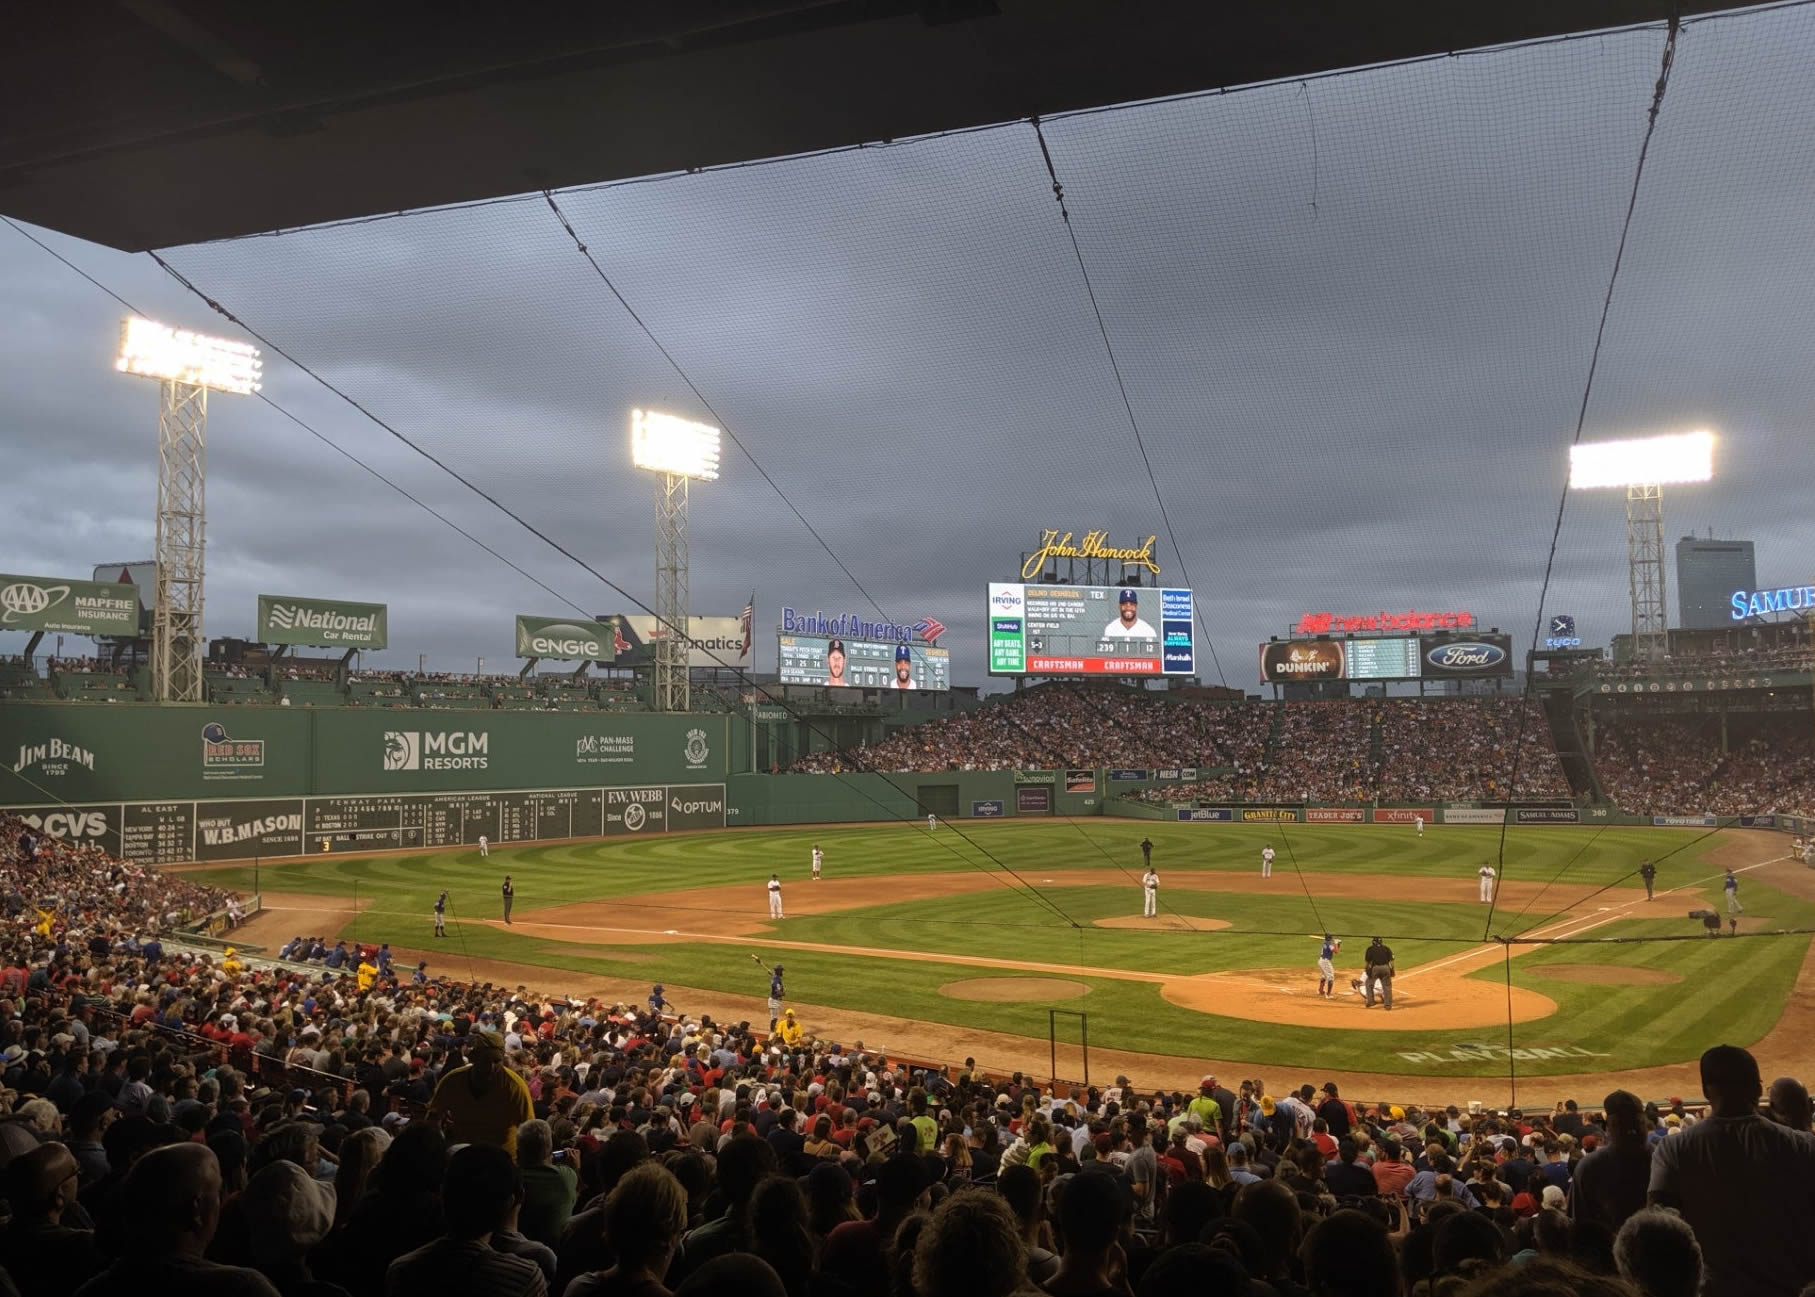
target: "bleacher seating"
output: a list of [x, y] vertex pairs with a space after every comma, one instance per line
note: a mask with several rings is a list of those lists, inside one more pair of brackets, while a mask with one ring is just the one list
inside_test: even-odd
[[71, 669], [59, 667], [52, 672], [51, 683], [57, 694], [66, 701], [92, 703], [132, 701], [138, 698], [138, 690], [131, 677], [125, 673], [99, 669]]
[[56, 696], [49, 681], [23, 662], [0, 662], [0, 699], [35, 701], [52, 701]]
[[279, 692], [286, 705], [297, 706], [336, 707], [346, 704], [346, 694], [340, 685], [332, 682], [312, 679], [286, 679], [281, 682]]

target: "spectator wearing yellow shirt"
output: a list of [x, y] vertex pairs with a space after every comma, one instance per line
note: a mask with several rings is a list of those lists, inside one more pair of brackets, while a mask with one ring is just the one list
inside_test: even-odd
[[370, 955], [364, 955], [361, 959], [356, 971], [356, 983], [358, 991], [362, 993], [371, 990], [377, 979], [379, 969]]
[[229, 946], [225, 952], [221, 967], [223, 972], [230, 977], [237, 977], [243, 970], [244, 964], [239, 958], [235, 948]]
[[776, 1036], [786, 1046], [790, 1048], [798, 1047], [804, 1037], [804, 1029], [795, 1016], [794, 1010], [786, 1009], [776, 1031]]
[[929, 1113], [929, 1103], [927, 1093], [923, 1088], [915, 1087], [909, 1091], [908, 1102], [910, 1113], [910, 1123], [917, 1133], [917, 1152], [923, 1154], [937, 1152], [938, 1127], [936, 1122]]
[[446, 1072], [437, 1086], [429, 1105], [429, 1116], [436, 1121], [451, 1143], [476, 1143], [500, 1147], [514, 1155], [518, 1126], [534, 1117], [532, 1100], [526, 1082], [505, 1066], [503, 1038], [496, 1030], [483, 1029], [472, 1032], [467, 1065]]

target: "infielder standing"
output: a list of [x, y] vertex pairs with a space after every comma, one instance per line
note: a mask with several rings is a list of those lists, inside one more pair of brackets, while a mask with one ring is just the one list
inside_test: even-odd
[[811, 876], [814, 881], [820, 880], [823, 860], [823, 853], [819, 845], [815, 843], [811, 852]]
[[1738, 880], [1732, 868], [1728, 868], [1723, 883], [1723, 888], [1726, 894], [1728, 914], [1733, 915], [1744, 913], [1744, 908], [1737, 898]]
[[1263, 848], [1261, 855], [1262, 866], [1261, 876], [1268, 879], [1271, 875], [1272, 867], [1275, 854], [1270, 844]]
[[1149, 863], [1142, 878], [1144, 897], [1143, 917], [1157, 917], [1157, 897], [1159, 882], [1158, 874]]
[[503, 915], [504, 921], [508, 924], [512, 923], [511, 914], [514, 902], [514, 886], [511, 876], [506, 874], [503, 880], [501, 892]]
[[1479, 901], [1487, 904], [1493, 900], [1496, 872], [1492, 864], [1484, 861], [1478, 870], [1479, 880]]
[[1326, 932], [1323, 937], [1317, 965], [1320, 976], [1319, 995], [1326, 998], [1332, 998], [1334, 993], [1335, 979], [1333, 960], [1340, 949], [1341, 942], [1330, 933]]
[[481, 857], [485, 858], [489, 856], [489, 849], [488, 840], [485, 835], [480, 835], [477, 840], [478, 845]]
[[1420, 838], [1423, 836], [1424, 826], [1424, 820], [1422, 815], [1414, 815], [1414, 821], [1416, 832], [1416, 836]]
[[784, 918], [781, 893], [781, 886], [778, 875], [772, 874], [767, 886], [769, 909], [769, 918]]
[[439, 895], [434, 906], [434, 936], [438, 938], [445, 938], [445, 914], [448, 897], [448, 892], [444, 889]]

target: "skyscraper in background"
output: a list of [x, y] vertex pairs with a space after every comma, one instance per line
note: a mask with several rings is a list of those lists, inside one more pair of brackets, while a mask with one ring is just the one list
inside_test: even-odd
[[1716, 629], [1732, 625], [1729, 601], [1734, 591], [1756, 589], [1754, 542], [1747, 540], [1725, 540], [1688, 536], [1680, 539], [1676, 546], [1676, 586], [1679, 602], [1678, 626], [1690, 629]]

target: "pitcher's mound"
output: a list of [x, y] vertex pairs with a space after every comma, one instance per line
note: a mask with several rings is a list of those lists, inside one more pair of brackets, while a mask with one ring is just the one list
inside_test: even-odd
[[1091, 988], [1087, 984], [1065, 979], [1025, 977], [995, 977], [966, 979], [945, 984], [939, 988], [940, 994], [961, 1000], [991, 1002], [1032, 1002], [1078, 998], [1088, 993]]
[[1554, 964], [1533, 969], [1533, 975], [1548, 979], [1587, 984], [1648, 986], [1674, 984], [1683, 980], [1679, 975], [1665, 970], [1645, 967], [1589, 964]]
[[1115, 929], [1124, 929], [1196, 931], [1210, 931], [1226, 929], [1232, 926], [1229, 921], [1215, 918], [1173, 914], [1168, 914], [1156, 917], [1130, 916], [1119, 916], [1096, 919], [1092, 926]]

